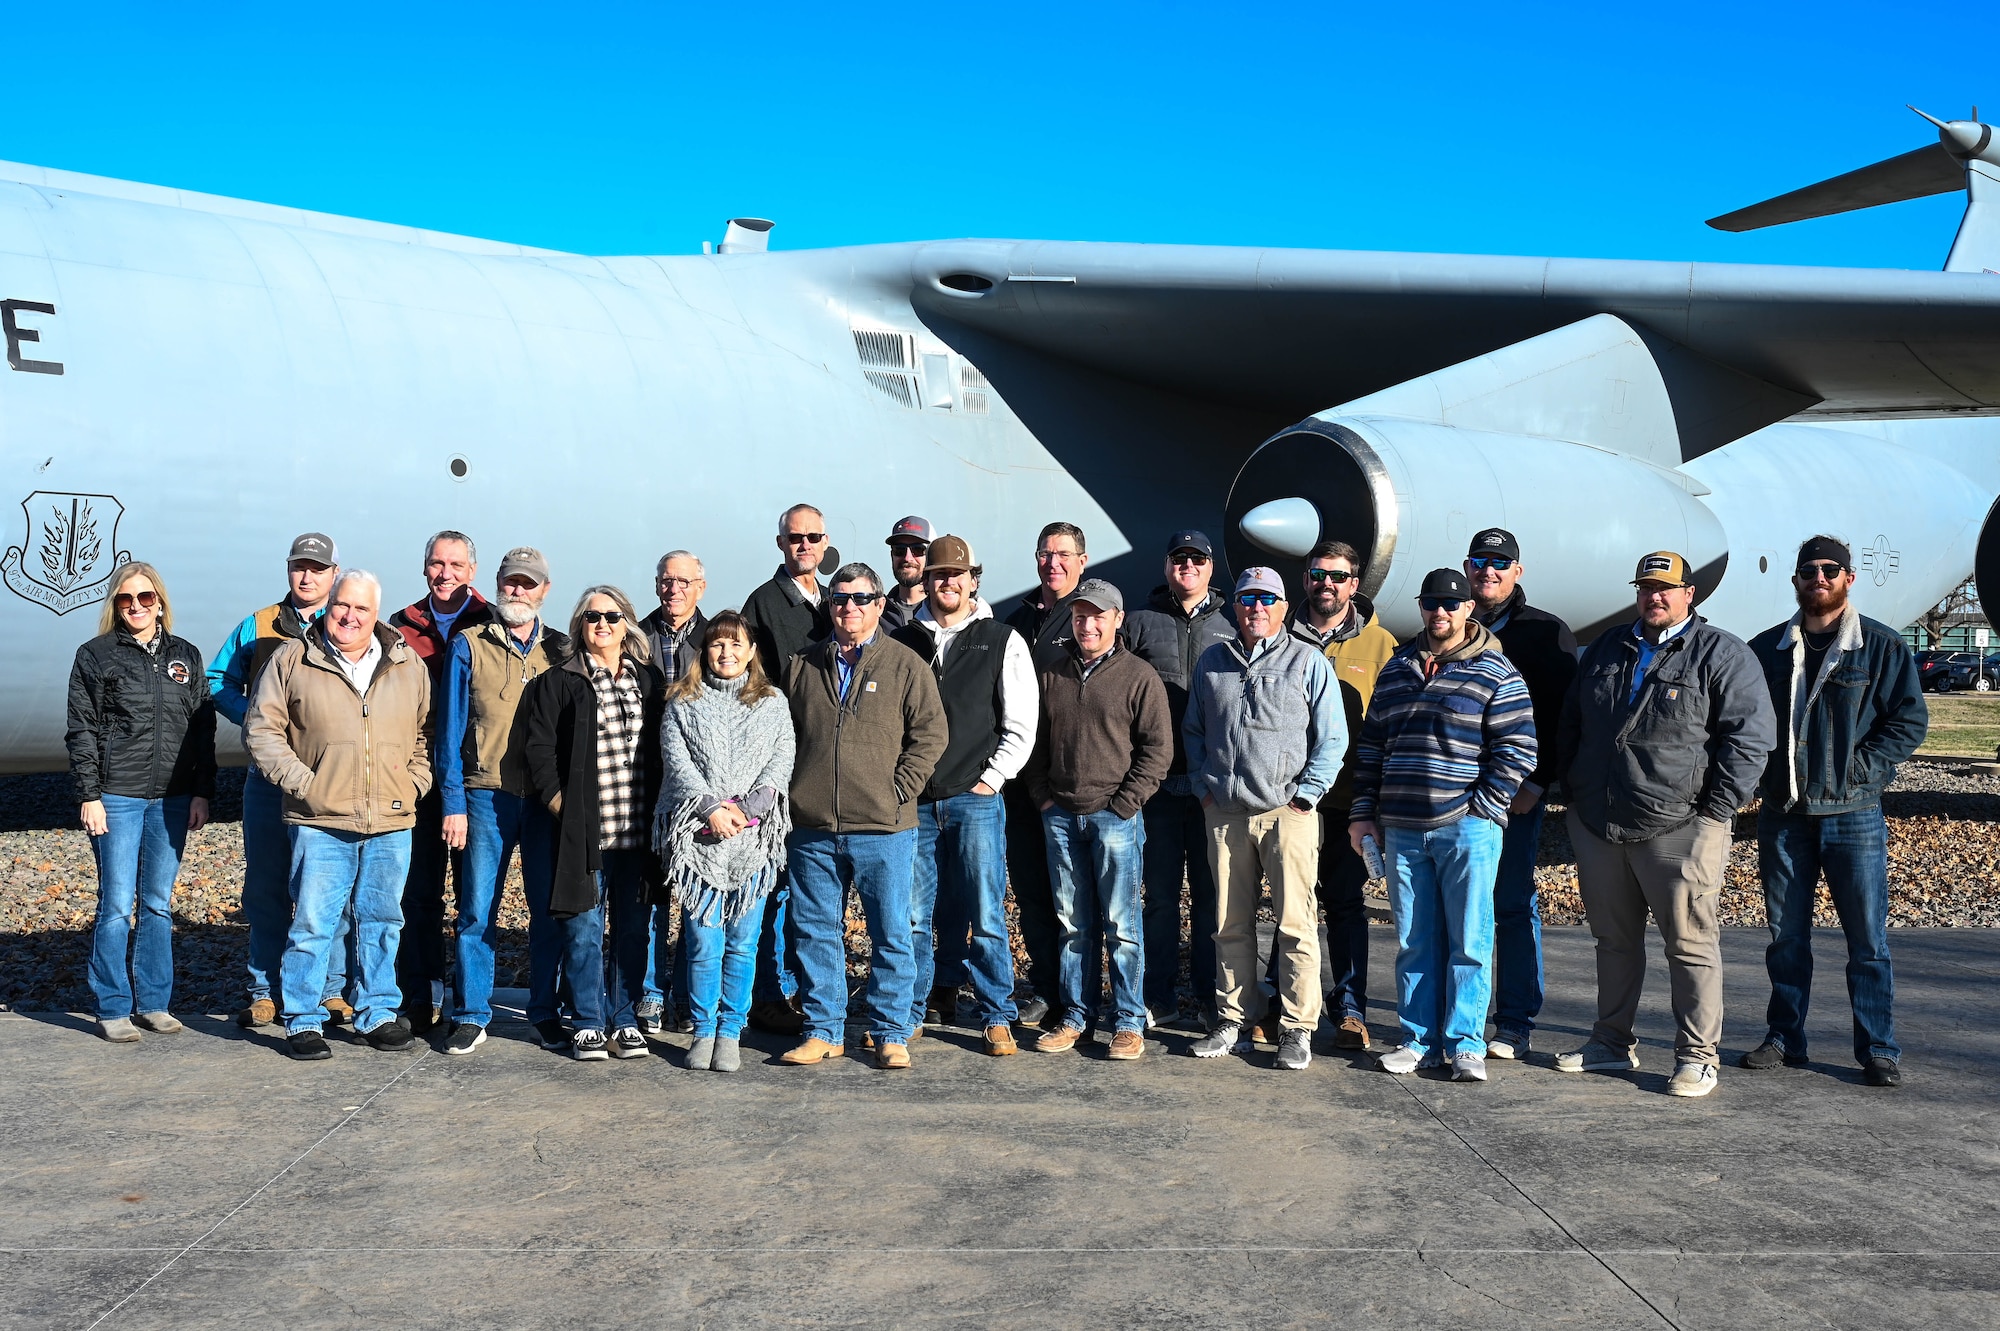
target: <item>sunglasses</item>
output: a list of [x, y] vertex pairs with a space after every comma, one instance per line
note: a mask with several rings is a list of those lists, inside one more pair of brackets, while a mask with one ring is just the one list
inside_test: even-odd
[[890, 548], [893, 554], [905, 557], [915, 556], [919, 557], [925, 554], [928, 548], [927, 544], [916, 542], [892, 542]]
[[1175, 566], [1186, 566], [1199, 567], [1207, 565], [1210, 561], [1210, 557], [1197, 552], [1175, 553], [1170, 558], [1170, 562]]
[[785, 533], [781, 539], [790, 544], [799, 544], [816, 545], [826, 540], [826, 535], [823, 531], [812, 533]]
[[1329, 582], [1339, 585], [1354, 579], [1358, 575], [1351, 571], [1314, 568], [1308, 568], [1305, 576], [1309, 582]]
[[135, 602], [141, 607], [150, 609], [156, 605], [157, 592], [149, 590], [136, 593], [118, 593], [113, 599], [114, 607], [119, 610], [126, 610], [131, 608]]
[[611, 625], [616, 625], [622, 622], [624, 617], [623, 612], [616, 610], [602, 611], [593, 609], [582, 612], [581, 618], [584, 623], [594, 625], [600, 623]]
[[1282, 598], [1277, 594], [1266, 591], [1241, 593], [1236, 597], [1237, 605], [1244, 607], [1261, 606], [1268, 607], [1274, 605]]
[[876, 592], [853, 592], [843, 593], [835, 592], [828, 595], [827, 600], [833, 609], [843, 609], [850, 605], [864, 608], [883, 598], [883, 594]]
[[1466, 603], [1460, 598], [1432, 597], [1421, 597], [1419, 601], [1420, 610], [1428, 613], [1441, 610], [1447, 613], [1455, 613]]
[[1810, 581], [1819, 580], [1830, 582], [1838, 579], [1841, 574], [1847, 570], [1844, 565], [1832, 562], [1815, 562], [1800, 565], [1796, 570], [1796, 576], [1802, 580]]
[[1488, 570], [1507, 571], [1514, 567], [1517, 561], [1511, 558], [1482, 556], [1468, 558], [1468, 563], [1476, 570]]

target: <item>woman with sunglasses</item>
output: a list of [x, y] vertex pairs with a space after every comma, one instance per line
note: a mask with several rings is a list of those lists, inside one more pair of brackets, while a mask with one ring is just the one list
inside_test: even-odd
[[[102, 1037], [115, 1043], [140, 1040], [141, 1029], [170, 1034], [183, 1028], [169, 1011], [173, 984], [170, 900], [187, 834], [206, 825], [215, 782], [214, 715], [199, 649], [171, 633], [172, 614], [164, 582], [150, 563], [130, 562], [113, 572], [97, 636], [78, 648], [68, 690], [67, 749], [84, 827], [91, 839], [100, 886], [89, 976]], [[136, 905], [139, 918], [135, 943], [131, 923]]]
[[[523, 881], [531, 917], [554, 921], [554, 948], [531, 955], [529, 1017], [545, 1049], [569, 1045], [576, 1060], [644, 1057], [649, 1048], [637, 1024], [636, 1007], [643, 998], [649, 934], [646, 903], [661, 880], [659, 863], [649, 846], [649, 825], [661, 781], [659, 732], [665, 684], [627, 595], [614, 586], [598, 585], [584, 591], [570, 621], [570, 650], [560, 664], [536, 677], [524, 695], [525, 755], [531, 787], [557, 821], [553, 870], [549, 881]], [[556, 1007], [559, 970], [575, 1010], [575, 1032], [566, 1040]], [[612, 937], [608, 959], [603, 941], [607, 906]]]
[[758, 939], [769, 895], [784, 868], [795, 738], [788, 703], [761, 670], [748, 625], [739, 614], [727, 610], [706, 624], [697, 658], [670, 688], [660, 732], [663, 771], [653, 841], [669, 872], [674, 898], [682, 908], [694, 1039], [687, 1061], [690, 1068], [732, 1073], [740, 1068], [739, 1036], [748, 1014]]

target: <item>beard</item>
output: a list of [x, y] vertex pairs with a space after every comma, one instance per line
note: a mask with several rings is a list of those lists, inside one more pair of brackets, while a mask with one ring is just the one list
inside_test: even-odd
[[1849, 587], [1816, 583], [1806, 588], [1794, 590], [1796, 602], [1803, 611], [1814, 614], [1831, 614], [1844, 610], [1849, 598]]
[[529, 602], [512, 600], [500, 600], [493, 603], [496, 614], [503, 624], [510, 628], [517, 628], [528, 624], [534, 620], [539, 611], [539, 606]]

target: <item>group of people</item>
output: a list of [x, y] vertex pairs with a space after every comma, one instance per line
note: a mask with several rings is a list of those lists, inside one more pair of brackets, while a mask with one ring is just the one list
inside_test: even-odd
[[[797, 1039], [780, 1061], [813, 1065], [847, 1052], [849, 891], [867, 924], [865, 1047], [881, 1069], [907, 1068], [923, 1028], [970, 1015], [989, 1055], [1015, 1055], [1017, 1027], [1052, 1054], [1105, 1035], [1110, 1060], [1141, 1058], [1147, 1030], [1191, 1003], [1203, 1019], [1200, 1059], [1274, 1045], [1276, 1067], [1305, 1069], [1323, 1016], [1336, 1050], [1369, 1051], [1367, 881], [1385, 878], [1395, 920], [1398, 1041], [1379, 1067], [1484, 1081], [1486, 1059], [1527, 1056], [1544, 995], [1535, 863], [1545, 803], [1560, 792], [1597, 959], [1598, 1016], [1589, 1040], [1554, 1060], [1559, 1072], [1633, 1069], [1648, 915], [1663, 935], [1677, 1032], [1670, 1095], [1703, 1096], [1715, 1087], [1722, 1019], [1718, 902], [1736, 814], [1756, 796], [1772, 987], [1765, 1039], [1739, 1062], [1757, 1071], [1805, 1062], [1813, 900], [1823, 874], [1846, 934], [1855, 1055], [1871, 1085], [1897, 1085], [1881, 792], [1928, 726], [1913, 660], [1897, 632], [1855, 611], [1851, 551], [1830, 536], [1803, 543], [1793, 577], [1799, 612], [1746, 643], [1701, 618], [1687, 561], [1663, 550], [1637, 561], [1634, 621], [1606, 629], [1581, 652], [1563, 620], [1528, 603], [1517, 539], [1498, 527], [1476, 533], [1463, 565], [1422, 579], [1419, 634], [1399, 646], [1362, 592], [1362, 556], [1337, 538], [1313, 547], [1297, 588], [1260, 566], [1215, 589], [1215, 549], [1202, 531], [1175, 532], [1146, 605], [1092, 576], [1083, 530], [1051, 522], [1034, 550], [1039, 584], [1002, 620], [982, 596], [971, 542], [911, 515], [888, 533], [890, 581], [860, 561], [824, 573], [824, 515], [801, 503], [778, 518], [779, 568], [735, 610], [705, 614], [703, 562], [685, 549], [661, 557], [648, 615], [614, 585], [588, 586], [561, 628], [544, 619], [551, 567], [531, 546], [506, 552], [487, 600], [470, 536], [442, 530], [424, 548], [425, 596], [385, 618], [376, 576], [342, 566], [332, 538], [306, 532], [288, 550], [286, 597], [247, 616], [212, 662], [176, 635], [160, 571], [136, 562], [113, 574], [98, 636], [79, 648], [68, 697], [71, 766], [101, 885], [89, 980], [107, 1041], [180, 1029], [172, 1013], [171, 893], [186, 835], [204, 825], [215, 786], [214, 714], [240, 724], [251, 760], [243, 798], [248, 1028], [280, 1023], [295, 1058], [330, 1058], [326, 1025], [347, 1022], [375, 1049], [399, 1050], [442, 1028], [448, 1055], [473, 1054], [491, 1026], [498, 905], [518, 853], [529, 921], [529, 1019], [541, 1044], [585, 1060], [644, 1056], [662, 1028], [691, 1033], [690, 1066], [734, 1072], [746, 1023]], [[1256, 913], [1267, 890], [1278, 922], [1268, 957], [1259, 949]], [[1006, 906], [1011, 895], [1028, 967], [1019, 991]]]

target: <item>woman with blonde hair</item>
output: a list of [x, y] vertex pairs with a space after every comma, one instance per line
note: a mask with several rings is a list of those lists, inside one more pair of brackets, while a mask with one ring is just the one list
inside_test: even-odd
[[[102, 1036], [110, 1042], [142, 1039], [140, 1028], [164, 1034], [183, 1029], [170, 1012], [173, 976], [170, 900], [187, 834], [206, 825], [215, 783], [214, 718], [200, 649], [171, 633], [172, 610], [164, 581], [151, 564], [130, 561], [113, 572], [97, 635], [77, 649], [69, 685], [66, 744], [83, 826], [91, 839], [100, 888], [88, 976]], [[136, 942], [131, 921], [137, 908]]]
[[787, 797], [796, 743], [788, 704], [761, 671], [748, 621], [731, 610], [708, 621], [697, 658], [669, 691], [660, 731], [662, 777], [652, 836], [675, 901], [682, 907], [694, 1037], [688, 1067], [732, 1073], [740, 1068], [740, 1034], [749, 1009], [757, 945], [767, 901], [785, 861], [789, 813]]

